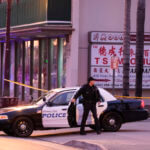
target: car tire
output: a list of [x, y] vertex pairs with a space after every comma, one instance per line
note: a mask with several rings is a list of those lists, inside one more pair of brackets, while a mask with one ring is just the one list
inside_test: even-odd
[[122, 123], [122, 117], [120, 116], [121, 115], [115, 112], [110, 112], [106, 114], [105, 114], [103, 118], [102, 119], [102, 126], [105, 132], [106, 131], [110, 131], [114, 132], [118, 131], [121, 127]]
[[33, 123], [30, 118], [24, 117], [20, 117], [16, 119], [13, 124], [13, 131], [15, 136], [20, 137], [27, 137], [31, 135], [33, 131], [34, 128]]
[[9, 136], [13, 136], [14, 134], [12, 130], [8, 129], [4, 129], [3, 132]]

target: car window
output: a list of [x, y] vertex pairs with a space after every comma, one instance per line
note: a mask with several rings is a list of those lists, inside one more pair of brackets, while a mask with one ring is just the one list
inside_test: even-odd
[[46, 99], [49, 99], [53, 97], [56, 93], [55, 91], [51, 90], [51, 91], [43, 95], [37, 99], [32, 102], [32, 105], [37, 104], [35, 105], [39, 105], [39, 106], [44, 104], [45, 102], [43, 100], [44, 96]]
[[83, 96], [82, 95], [77, 99], [78, 102], [76, 103], [81, 104], [83, 103]]
[[52, 102], [52, 106], [66, 105], [68, 105], [70, 100], [71, 100], [72, 96], [73, 96], [74, 92], [64, 92], [66, 93], [62, 93], [57, 96], [56, 96]]

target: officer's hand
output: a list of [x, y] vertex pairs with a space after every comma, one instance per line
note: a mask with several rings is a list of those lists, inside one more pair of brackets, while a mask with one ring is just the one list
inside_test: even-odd
[[71, 101], [72, 103], [76, 103], [74, 102], [77, 100], [73, 99]]
[[99, 100], [98, 105], [99, 106], [100, 106], [101, 102]]

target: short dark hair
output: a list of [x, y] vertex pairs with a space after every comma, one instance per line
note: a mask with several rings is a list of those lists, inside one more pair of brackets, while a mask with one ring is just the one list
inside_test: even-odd
[[91, 81], [95, 81], [97, 80], [92, 77], [89, 77], [88, 79], [88, 83]]

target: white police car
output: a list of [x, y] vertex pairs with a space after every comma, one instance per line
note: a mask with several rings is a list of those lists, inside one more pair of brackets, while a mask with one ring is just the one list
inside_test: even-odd
[[[75, 104], [69, 103], [75, 92], [80, 88], [76, 88], [71, 88], [55, 89], [48, 92], [45, 96], [41, 97], [37, 100], [31, 105], [25, 106], [11, 107], [0, 109], [0, 130], [4, 131], [6, 134], [14, 136], [25, 137], [30, 136], [34, 130], [38, 130], [55, 129], [71, 127], [80, 127], [83, 112], [82, 97], [78, 98]], [[102, 128], [107, 131], [118, 131], [123, 123], [134, 121], [144, 120], [148, 118], [148, 112], [144, 109], [143, 105], [143, 101], [137, 100], [118, 100], [112, 95], [104, 89], [100, 88], [100, 92], [103, 98], [102, 103], [98, 106], [97, 104], [97, 114]], [[87, 120], [86, 125], [94, 129], [94, 121], [90, 112]]]

